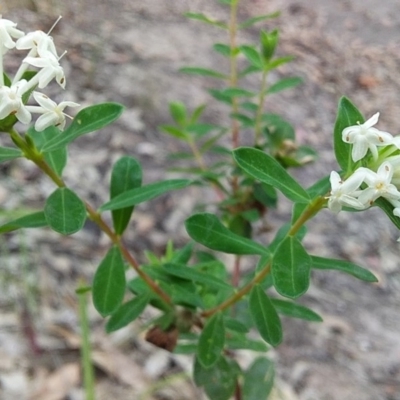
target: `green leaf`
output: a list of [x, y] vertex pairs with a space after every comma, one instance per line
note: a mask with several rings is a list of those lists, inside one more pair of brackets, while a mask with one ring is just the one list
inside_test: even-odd
[[143, 311], [148, 303], [150, 299], [148, 295], [141, 295], [143, 296], [138, 296], [133, 299], [122, 305], [114, 312], [109, 320], [106, 325], [106, 332], [109, 333], [120, 329], [124, 327], [136, 319]]
[[273, 56], [275, 52], [278, 43], [279, 37], [279, 31], [275, 29], [276, 30], [270, 31], [272, 32], [261, 31], [260, 34], [260, 39], [263, 57], [264, 58], [265, 62], [269, 62]]
[[44, 210], [45, 217], [48, 224], [53, 230], [64, 235], [69, 235], [81, 230], [86, 220], [86, 210], [85, 205], [81, 199], [70, 189], [64, 187], [56, 189], [47, 199]]
[[207, 105], [205, 104], [203, 104], [199, 106], [193, 111], [193, 113], [190, 118], [189, 123], [192, 124], [197, 122], [197, 121], [203, 113]]
[[98, 130], [110, 124], [118, 118], [124, 110], [124, 106], [116, 103], [104, 103], [96, 105], [90, 106], [80, 111], [69, 126], [60, 137], [56, 137], [45, 144], [41, 151], [45, 152], [53, 151], [63, 147], [82, 135]]
[[0, 147], [0, 162], [7, 161], [18, 158], [23, 156], [23, 154], [21, 150], [20, 149], [5, 147]]
[[201, 333], [199, 338], [197, 354], [197, 358], [201, 364], [205, 368], [211, 368], [218, 361], [221, 356], [225, 341], [225, 332], [223, 320], [221, 313], [218, 313], [208, 319]]
[[260, 69], [264, 69], [264, 63], [262, 58], [258, 52], [253, 46], [244, 45], [239, 47], [239, 48], [241, 52], [246, 58], [250, 63], [252, 65]]
[[190, 307], [204, 309], [204, 304], [199, 294], [197, 293], [195, 285], [193, 283], [180, 280], [180, 281], [173, 282], [163, 284], [163, 283], [160, 284], [161, 288], [168, 294], [170, 295], [172, 299], [174, 304], [182, 305], [186, 307]]
[[226, 57], [230, 57], [231, 55], [231, 48], [229, 45], [217, 43], [213, 45], [214, 52], [215, 51]]
[[250, 18], [246, 20], [238, 25], [238, 29], [242, 29], [247, 28], [259, 22], [278, 17], [280, 15], [280, 11], [276, 11], [278, 12], [270, 13], [271, 14], [262, 15]]
[[225, 282], [202, 272], [184, 265], [180, 265], [175, 263], [166, 263], [163, 267], [170, 275], [178, 277], [193, 282], [197, 282], [205, 285], [209, 288], [220, 289], [229, 289], [231, 286]]
[[283, 90], [297, 86], [302, 83], [303, 83], [303, 79], [298, 77], [289, 77], [291, 78], [286, 78], [279, 81], [269, 87], [267, 91], [268, 94], [276, 93]]
[[273, 346], [277, 346], [282, 340], [282, 326], [278, 315], [270, 299], [267, 295], [261, 288], [259, 285], [255, 285], [250, 293], [249, 304], [250, 313], [261, 336], [265, 341]]
[[180, 102], [173, 102], [169, 103], [170, 113], [176, 124], [177, 124], [181, 126], [185, 124], [187, 119], [187, 112], [186, 108], [184, 104]]
[[310, 257], [297, 237], [287, 236], [280, 244], [276, 250], [272, 262], [272, 273], [275, 289], [276, 287], [277, 292], [283, 296], [291, 298], [297, 298], [306, 292], [309, 286], [310, 280], [310, 273], [312, 262]]
[[240, 333], [244, 333], [244, 334], [249, 332], [249, 328], [244, 324], [236, 319], [225, 315], [224, 318], [224, 324], [226, 328], [227, 329], [236, 332]]
[[262, 151], [254, 148], [242, 147], [233, 151], [233, 156], [238, 164], [246, 173], [264, 183], [272, 185], [278, 189], [287, 197], [291, 200], [297, 202], [309, 202], [310, 198], [308, 194], [286, 171], [275, 159]]
[[141, 187], [129, 190], [117, 196], [110, 201], [104, 204], [100, 207], [99, 211], [114, 210], [132, 206], [152, 199], [172, 190], [182, 189], [192, 183], [192, 181], [183, 179], [174, 179], [170, 180], [167, 180], [145, 185]]
[[188, 141], [188, 137], [187, 133], [183, 130], [174, 126], [168, 125], [161, 125], [160, 128], [161, 130], [170, 135], [180, 140], [187, 141]]
[[223, 29], [227, 29], [227, 25], [223, 23], [205, 15], [206, 14], [198, 13], [192, 13], [191, 12], [183, 14], [187, 17], [191, 19], [197, 20]]
[[[53, 139], [62, 135], [63, 134], [56, 126], [51, 126], [40, 132], [35, 130], [34, 125], [28, 129], [28, 135], [33, 141], [36, 147], [40, 150], [44, 147], [46, 143]], [[67, 151], [65, 147], [49, 152], [45, 152], [44, 156], [46, 161], [55, 172], [56, 172], [60, 177], [65, 167], [67, 162]]]
[[0, 233], [4, 233], [13, 231], [18, 229], [25, 228], [35, 228], [47, 226], [47, 223], [44, 212], [36, 212], [16, 219], [5, 224], [0, 227]]
[[342, 133], [345, 128], [350, 126], [364, 123], [364, 117], [351, 101], [345, 97], [342, 97], [339, 102], [337, 116], [334, 129], [334, 148], [336, 159], [343, 172], [346, 173], [353, 170], [354, 164], [351, 157], [352, 146], [342, 140]]
[[295, 139], [295, 131], [292, 125], [281, 117], [280, 115], [276, 114], [267, 113], [262, 115], [262, 120], [265, 124], [268, 129], [266, 130], [267, 136], [268, 141], [270, 142], [270, 146], [273, 150], [277, 149], [279, 150], [282, 145], [282, 142], [287, 139], [294, 141]]
[[184, 247], [177, 251], [175, 251], [170, 261], [173, 263], [179, 263], [186, 264], [190, 259], [192, 255], [194, 244], [194, 242], [188, 242]]
[[[110, 198], [112, 199], [123, 193], [141, 186], [142, 178], [142, 170], [138, 161], [134, 157], [123, 156], [113, 165], [110, 188]], [[127, 207], [112, 211], [113, 224], [116, 233], [120, 235], [124, 232], [130, 220], [133, 210], [133, 206]]]
[[319, 315], [310, 309], [301, 305], [289, 301], [277, 299], [271, 299], [271, 301], [278, 313], [291, 317], [316, 322], [322, 322], [323, 320]]
[[125, 276], [125, 268], [123, 259], [120, 251], [118, 247], [114, 246], [108, 252], [98, 267], [94, 276], [92, 289], [93, 293], [93, 302], [96, 309], [103, 317], [111, 314], [117, 310], [122, 302], [124, 297], [126, 281]]
[[248, 339], [245, 335], [239, 334], [234, 334], [230, 333], [226, 341], [226, 347], [231, 350], [249, 350], [259, 352], [266, 352], [269, 350], [269, 346], [263, 341], [259, 340]]
[[315, 256], [311, 256], [312, 268], [318, 269], [329, 270], [337, 270], [351, 275], [361, 280], [368, 282], [378, 282], [378, 280], [370, 271], [348, 261], [332, 259]]
[[374, 205], [375, 205], [382, 209], [394, 225], [399, 229], [400, 229], [400, 218], [398, 217], [393, 214], [394, 206], [386, 199], [382, 197], [381, 197], [376, 200], [375, 199]]
[[208, 213], [198, 213], [200, 214], [195, 214], [188, 218], [185, 223], [186, 229], [190, 237], [197, 242], [211, 249], [232, 254], [256, 254], [263, 255], [268, 253], [265, 247], [249, 239], [240, 236], [233, 233], [220, 222], [216, 216]]
[[237, 382], [237, 379], [240, 369], [234, 360], [228, 360], [224, 357], [221, 357], [213, 367], [207, 369], [203, 367], [196, 357], [195, 360], [193, 375], [196, 385], [203, 387], [208, 397], [214, 400], [229, 400], [233, 394], [235, 390]]
[[273, 362], [265, 357], [260, 357], [253, 362], [245, 373], [244, 376], [243, 392], [242, 394], [243, 400], [267, 400], [273, 387], [274, 381], [275, 371]]
[[293, 56], [285, 56], [283, 57], [275, 58], [268, 63], [268, 70], [272, 70], [277, 68], [280, 66], [292, 61], [295, 57]]
[[185, 73], [194, 75], [198, 75], [217, 78], [220, 79], [227, 79], [226, 75], [217, 71], [211, 69], [198, 67], [184, 67], [179, 69], [179, 71]]

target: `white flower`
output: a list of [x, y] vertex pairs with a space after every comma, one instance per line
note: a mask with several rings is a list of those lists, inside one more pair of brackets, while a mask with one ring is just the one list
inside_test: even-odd
[[31, 115], [27, 108], [24, 104], [22, 100], [22, 96], [25, 91], [25, 89], [27, 82], [26, 80], [21, 80], [15, 84], [10, 87], [4, 86], [0, 87], [0, 119], [6, 118], [10, 115], [15, 115], [17, 119], [21, 122], [25, 124], [29, 124], [31, 120]]
[[0, 13], [0, 43], [2, 50], [7, 49], [11, 49], [15, 47], [15, 43], [12, 38], [19, 38], [24, 36], [24, 32], [20, 31], [21, 30], [16, 29], [17, 24], [9, 20], [3, 19]]
[[394, 171], [393, 165], [390, 162], [386, 161], [381, 164], [376, 173], [368, 169], [365, 169], [364, 181], [368, 186], [368, 188], [364, 189], [358, 197], [359, 201], [367, 206], [367, 205], [371, 206], [374, 201], [380, 197], [383, 197], [390, 201], [399, 202], [400, 206], [400, 193], [397, 189], [395, 185], [391, 183]]
[[50, 81], [55, 77], [57, 82], [62, 88], [65, 88], [65, 77], [63, 69], [60, 65], [58, 59], [50, 52], [48, 51], [38, 57], [26, 57], [23, 61], [41, 69], [33, 79], [29, 82], [38, 82], [38, 85], [41, 89], [47, 86]]
[[40, 106], [28, 106], [28, 110], [33, 113], [37, 113], [42, 114], [37, 120], [35, 124], [35, 130], [40, 132], [50, 126], [55, 126], [62, 130], [63, 130], [66, 121], [65, 120], [66, 114], [63, 112], [65, 107], [76, 107], [80, 105], [74, 102], [68, 101], [64, 101], [58, 104], [56, 103], [44, 94], [37, 92], [33, 92], [33, 96], [36, 101]]
[[365, 173], [365, 168], [359, 168], [344, 182], [336, 171], [332, 171], [330, 176], [331, 190], [330, 196], [328, 198], [328, 208], [335, 213], [339, 213], [344, 205], [358, 210], [366, 209], [363, 203], [358, 200], [357, 197], [361, 192], [359, 189], [364, 179]]
[[17, 40], [16, 45], [17, 50], [30, 50], [34, 49], [36, 54], [43, 55], [48, 51], [52, 54], [57, 58], [58, 58], [57, 52], [52, 37], [42, 31], [36, 31], [28, 33], [24, 36]]
[[378, 157], [378, 153], [377, 146], [385, 146], [393, 143], [393, 136], [389, 133], [381, 131], [373, 127], [378, 121], [379, 113], [377, 113], [364, 123], [345, 128], [342, 133], [342, 137], [343, 141], [353, 144], [352, 153], [352, 158], [354, 162], [358, 161], [364, 157], [369, 149], [371, 152], [375, 161]]

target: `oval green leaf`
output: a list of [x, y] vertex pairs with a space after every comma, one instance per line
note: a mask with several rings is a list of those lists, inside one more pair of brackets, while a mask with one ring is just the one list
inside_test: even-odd
[[233, 151], [233, 156], [238, 164], [246, 173], [264, 183], [269, 184], [278, 189], [288, 198], [293, 201], [306, 203], [310, 201], [310, 198], [308, 194], [286, 171], [275, 159], [262, 151], [254, 148], [246, 147], [242, 147]]
[[361, 113], [348, 98], [342, 97], [339, 102], [337, 116], [334, 128], [334, 148], [336, 159], [343, 172], [352, 171], [354, 163], [351, 157], [352, 146], [342, 140], [342, 133], [345, 128], [351, 126], [364, 123], [364, 118]]
[[[110, 189], [110, 198], [112, 199], [119, 195], [128, 191], [129, 190], [137, 188], [141, 186], [142, 178], [142, 170], [138, 161], [134, 157], [123, 156], [114, 165], [112, 171]], [[113, 224], [116, 233], [120, 235], [124, 232], [130, 220], [133, 210], [133, 205], [128, 207], [112, 211]]]
[[114, 312], [109, 320], [106, 325], [106, 332], [109, 333], [120, 329], [132, 322], [141, 315], [141, 314], [150, 300], [150, 297], [146, 295], [141, 295], [143, 296], [138, 296], [133, 299], [122, 305]]
[[211, 368], [220, 359], [222, 351], [224, 346], [225, 340], [225, 332], [223, 320], [221, 313], [217, 313], [208, 320], [205, 325], [199, 338], [197, 353], [197, 358], [201, 364], [205, 368]]
[[197, 242], [211, 249], [231, 254], [252, 255], [256, 254], [261, 255], [269, 254], [268, 250], [263, 246], [251, 240], [235, 234], [223, 225], [215, 215], [207, 213], [198, 213], [200, 214], [195, 214], [188, 218], [185, 223], [186, 229], [190, 237]]
[[64, 235], [69, 235], [79, 231], [83, 226], [87, 217], [85, 205], [81, 199], [71, 190], [67, 188], [57, 188], [48, 198], [45, 205], [44, 212], [48, 225], [55, 231]]
[[274, 365], [272, 361], [264, 357], [260, 357], [255, 360], [244, 374], [243, 395], [243, 400], [267, 400], [272, 389], [273, 388], [275, 373]]
[[275, 287], [279, 294], [286, 297], [293, 298], [297, 298], [306, 292], [309, 286], [310, 280], [310, 272], [312, 263], [311, 258], [306, 251], [297, 237], [287, 236], [280, 244], [277, 248], [272, 261], [272, 274]]
[[98, 267], [94, 276], [92, 288], [93, 296], [93, 302], [96, 309], [103, 317], [111, 314], [116, 311], [122, 302], [124, 297], [126, 283], [124, 262], [120, 251], [118, 247], [114, 246], [108, 252]]
[[194, 365], [193, 376], [195, 382], [197, 386], [203, 387], [209, 399], [222, 400], [229, 400], [234, 393], [237, 382], [238, 375], [240, 374], [240, 368], [234, 360], [222, 356], [214, 366], [206, 369], [201, 365], [196, 356]]
[[177, 190], [188, 186], [193, 181], [184, 179], [172, 179], [145, 185], [141, 187], [129, 190], [117, 196], [110, 201], [104, 204], [100, 207], [99, 211], [114, 210], [132, 206], [152, 199], [172, 190]]
[[256, 284], [253, 288], [250, 294], [249, 301], [249, 305], [250, 313], [261, 336], [265, 341], [273, 346], [277, 346], [282, 340], [282, 326], [278, 315], [270, 299], [260, 286]]
[[100, 129], [108, 125], [114, 121], [120, 116], [124, 109], [123, 105], [116, 103], [103, 103], [96, 105], [90, 106], [80, 111], [76, 116], [73, 121], [60, 137], [56, 137], [45, 144], [41, 150], [45, 152], [57, 150], [65, 146], [77, 138], [83, 135]]
[[332, 259], [315, 256], [311, 256], [312, 268], [318, 269], [329, 270], [337, 270], [351, 275], [361, 280], [368, 282], [378, 282], [378, 279], [370, 271], [350, 262], [342, 260]]

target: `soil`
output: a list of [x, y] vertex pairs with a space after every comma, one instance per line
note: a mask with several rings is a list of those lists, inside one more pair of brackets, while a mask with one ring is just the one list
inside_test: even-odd
[[[170, 122], [167, 102], [180, 100], [192, 108], [202, 103], [211, 103], [204, 116], [209, 121], [224, 124], [228, 110], [212, 102], [206, 90], [214, 84], [209, 79], [188, 77], [177, 71], [184, 65], [223, 68], [222, 61], [211, 49], [213, 43], [227, 41], [224, 31], [182, 17], [183, 12], [204, 12], [219, 18], [225, 18], [226, 9], [214, 1], [112, 0], [67, 1], [7, 1], [0, 6], [3, 17], [15, 21], [22, 30], [48, 29], [60, 12], [64, 17], [54, 32], [57, 48], [69, 50], [63, 60], [67, 78], [67, 89], [59, 99], [75, 100], [84, 106], [104, 101], [119, 101], [127, 107], [120, 121], [101, 132], [84, 137], [72, 145], [65, 180], [96, 207], [107, 199], [110, 165], [122, 154], [134, 155], [143, 163], [146, 183], [166, 177], [167, 152], [179, 148], [176, 142], [160, 133], [156, 126]], [[284, 319], [284, 344], [269, 353], [276, 360], [278, 380], [273, 399], [326, 400], [400, 400], [400, 280], [398, 232], [378, 209], [359, 214], [321, 212], [309, 225], [305, 243], [310, 253], [350, 260], [373, 271], [379, 279], [378, 284], [367, 284], [336, 272], [314, 273], [311, 289], [300, 302], [321, 313], [325, 322], [316, 324]], [[239, 15], [241, 19], [281, 10], [281, 17], [240, 34], [240, 43], [254, 43], [258, 36], [258, 28], [281, 30], [280, 54], [295, 55], [295, 61], [271, 75], [271, 82], [292, 74], [305, 79], [302, 86], [270, 98], [267, 102], [269, 111], [282, 114], [295, 126], [299, 142], [316, 147], [320, 156], [316, 162], [294, 173], [306, 186], [337, 168], [332, 149], [332, 131], [339, 97], [347, 95], [368, 118], [380, 110], [379, 129], [399, 134], [400, 94], [400, 2], [396, 0], [339, 0], [332, 2], [321, 0], [242, 0]], [[83, 400], [79, 370], [79, 328], [75, 290], [79, 278], [90, 282], [94, 269], [107, 248], [108, 242], [91, 224], [81, 232], [65, 239], [45, 230], [33, 230], [5, 236], [1, 242], [2, 266], [0, 273], [0, 399]], [[93, 337], [98, 399], [204, 399], [202, 394], [182, 373], [191, 369], [191, 360], [159, 350], [144, 341], [143, 334], [135, 324], [113, 335], [105, 336], [103, 321], [91, 306], [90, 313]], [[146, 248], [160, 254], [171, 237], [179, 245], [188, 239], [182, 224], [202, 194], [194, 188], [137, 208], [127, 242], [134, 253], [141, 254]], [[9, 219], [16, 207], [25, 211], [41, 208], [44, 197], [55, 188], [28, 163], [20, 161], [2, 165], [0, 195], [2, 219]], [[278, 227], [290, 217], [290, 206], [283, 198], [279, 208], [270, 215], [269, 225]], [[255, 355], [239, 352], [239, 361], [245, 365]], [[8, 59], [4, 69], [16, 67], [18, 59]], [[257, 79], [249, 79], [249, 87], [257, 87]], [[56, 97], [57, 87], [51, 87]]]

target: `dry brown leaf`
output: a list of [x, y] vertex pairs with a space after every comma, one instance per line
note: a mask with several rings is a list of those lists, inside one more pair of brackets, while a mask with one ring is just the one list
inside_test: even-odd
[[34, 391], [29, 400], [61, 400], [65, 398], [73, 387], [76, 387], [80, 381], [80, 368], [78, 363], [70, 363], [62, 366], [57, 370], [43, 379], [39, 387]]
[[98, 367], [121, 383], [129, 386], [141, 391], [148, 387], [149, 381], [141, 369], [133, 360], [126, 356], [118, 350], [114, 348], [111, 348], [106, 350], [94, 350], [92, 353], [92, 359], [96, 366]]

